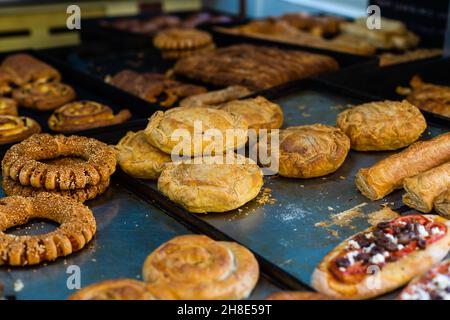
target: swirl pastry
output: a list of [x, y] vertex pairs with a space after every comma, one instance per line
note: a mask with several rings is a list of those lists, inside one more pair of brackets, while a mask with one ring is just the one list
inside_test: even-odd
[[[247, 121], [241, 117], [222, 110], [200, 107], [191, 108], [183, 107], [178, 107], [165, 112], [159, 111], [155, 112], [150, 119], [149, 123], [145, 130], [145, 134], [148, 142], [152, 145], [165, 152], [170, 154], [173, 152], [180, 155], [198, 155], [203, 154], [208, 151], [212, 155], [225, 152], [227, 150], [236, 149], [246, 144], [247, 138]], [[217, 133], [221, 136], [211, 136]], [[230, 135], [233, 136], [230, 140]]]
[[118, 163], [122, 169], [128, 174], [136, 178], [145, 179], [157, 179], [159, 176], [165, 164], [171, 161], [171, 157], [167, 154], [154, 147], [147, 142], [144, 131], [139, 131], [135, 133], [130, 131], [119, 142], [115, 147], [118, 151], [117, 158]]
[[48, 124], [51, 129], [58, 132], [67, 132], [76, 131], [99, 127], [113, 125], [121, 123], [129, 119], [132, 115], [128, 109], [121, 110], [118, 114], [114, 115], [111, 108], [105, 105], [91, 101], [77, 101], [65, 105], [55, 110], [48, 120]]
[[18, 115], [17, 104], [15, 100], [3, 97], [0, 96], [0, 115], [7, 115], [16, 116]]
[[291, 292], [288, 291], [284, 292], [277, 292], [270, 294], [267, 298], [266, 296], [266, 300], [332, 300], [333, 298], [327, 296], [320, 293], [312, 292], [297, 292], [293, 291]]
[[3, 95], [8, 95], [12, 92], [12, 87], [16, 81], [14, 81], [14, 79], [12, 75], [3, 68], [2, 68], [0, 64], [0, 96]]
[[5, 115], [0, 115], [0, 144], [4, 144], [9, 143], [20, 141], [25, 139], [36, 133], [40, 133], [41, 128], [38, 123], [34, 120], [30, 118], [26, 117], [21, 117]]
[[383, 101], [367, 103], [353, 107], [342, 112], [337, 117], [337, 125], [350, 139], [352, 149], [360, 151], [370, 151], [393, 150], [405, 147], [416, 141], [427, 127], [425, 119], [417, 107], [405, 100], [401, 102], [393, 101]]
[[[59, 257], [66, 256], [81, 249], [92, 239], [96, 232], [96, 221], [90, 209], [78, 202], [58, 195], [46, 193], [40, 193], [33, 197], [26, 197], [14, 196], [0, 199], [0, 265], [22, 266], [38, 264], [45, 261], [53, 261]], [[30, 236], [17, 236], [4, 233], [9, 228], [25, 224], [31, 219], [50, 219], [60, 225], [55, 231], [45, 234]]]
[[13, 90], [12, 95], [15, 100], [22, 106], [40, 111], [46, 111], [55, 109], [64, 104], [74, 99], [76, 95], [74, 89], [68, 85], [58, 82], [42, 83], [44, 82], [34, 82]]
[[404, 179], [403, 186], [406, 192], [406, 193], [403, 197], [403, 202], [407, 205], [420, 211], [426, 213], [432, 211], [434, 202], [436, 198], [450, 187], [450, 162], [448, 162], [412, 177]]
[[212, 38], [210, 34], [206, 32], [190, 28], [183, 29], [179, 28], [171, 28], [159, 32], [155, 37], [153, 41], [155, 47], [161, 50], [182, 50], [198, 48], [206, 46], [212, 43]]
[[224, 89], [211, 91], [204, 93], [193, 95], [189, 97], [183, 99], [179, 104], [180, 107], [209, 107], [219, 105], [223, 103], [241, 98], [250, 94], [251, 92], [246, 87], [235, 85], [237, 86], [230, 86]]
[[158, 180], [158, 189], [173, 201], [179, 204], [191, 212], [197, 213], [220, 212], [224, 212], [236, 209], [255, 198], [260, 191], [263, 184], [263, 175], [261, 169], [251, 160], [241, 156], [237, 156], [228, 163], [226, 156], [218, 156], [214, 157], [201, 159], [203, 163], [191, 163], [187, 162], [183, 163], [170, 163], [165, 166]]
[[396, 154], [390, 156], [378, 162], [374, 165], [368, 168], [363, 168], [358, 171], [355, 182], [362, 194], [372, 200], [380, 199], [393, 191], [402, 187], [405, 178], [411, 177], [444, 163], [450, 161], [450, 132], [438, 136], [428, 141], [420, 141], [413, 144], [406, 149]]
[[183, 299], [190, 300], [197, 299], [201, 300], [224, 299], [242, 299], [248, 297], [258, 281], [259, 275], [259, 267], [256, 259], [250, 251], [237, 243], [216, 241], [202, 235], [187, 235], [174, 238], [162, 245], [147, 257], [143, 267], [143, 279], [153, 286], [172, 293], [175, 299]]
[[447, 189], [447, 190], [437, 197], [434, 203], [434, 207], [436, 212], [440, 215], [445, 218], [450, 219], [450, 189]]
[[[2, 166], [3, 178], [8, 177], [24, 186], [31, 186], [35, 188], [44, 188], [48, 190], [64, 190], [81, 189], [91, 185], [97, 185], [101, 182], [106, 182], [115, 171], [116, 163], [116, 158], [114, 150], [112, 148], [101, 142], [91, 138], [76, 136], [71, 136], [67, 137], [62, 135], [52, 136], [48, 134], [36, 134], [21, 142], [11, 147], [6, 153], [2, 161]], [[85, 163], [80, 164], [76, 163], [72, 165], [56, 165], [46, 164], [40, 160], [56, 159], [60, 157], [78, 157], [84, 159]]]

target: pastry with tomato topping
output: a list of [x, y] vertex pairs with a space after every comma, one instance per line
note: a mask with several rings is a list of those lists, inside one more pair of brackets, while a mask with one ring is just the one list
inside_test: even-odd
[[447, 259], [436, 266], [423, 275], [418, 277], [409, 284], [402, 292], [399, 297], [400, 300], [450, 300], [450, 259]]
[[312, 276], [312, 286], [319, 292], [332, 297], [347, 299], [368, 299], [389, 292], [407, 283], [415, 277], [427, 271], [446, 256], [450, 248], [450, 235], [448, 231], [450, 221], [438, 216], [416, 214], [397, 218], [387, 222], [382, 222], [363, 231], [349, 238], [339, 245], [328, 254], [317, 267]]

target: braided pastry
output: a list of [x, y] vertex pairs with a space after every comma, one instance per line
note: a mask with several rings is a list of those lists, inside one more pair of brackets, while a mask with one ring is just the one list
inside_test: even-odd
[[132, 116], [129, 110], [125, 109], [121, 110], [118, 114], [114, 115], [112, 109], [105, 105], [91, 101], [77, 101], [65, 105], [57, 109], [49, 118], [48, 123], [50, 129], [60, 132], [67, 132], [112, 125], [121, 123], [127, 120]]
[[[61, 135], [52, 136], [48, 134], [36, 134], [24, 141], [11, 147], [6, 153], [2, 161], [2, 165], [3, 177], [8, 177], [24, 186], [31, 186], [37, 188], [44, 188], [48, 190], [67, 190], [84, 188], [90, 185], [97, 185], [101, 182], [106, 182], [115, 170], [116, 164], [116, 157], [113, 149], [105, 144], [92, 138], [73, 136], [68, 137]], [[42, 162], [40, 160], [54, 159], [61, 157], [78, 157], [84, 159], [86, 163], [69, 165], [53, 165]]]
[[[52, 261], [60, 257], [68, 255], [83, 248], [93, 237], [96, 232], [96, 221], [90, 209], [80, 203], [58, 195], [46, 193], [40, 193], [33, 197], [26, 197], [14, 196], [0, 199], [0, 265], [22, 266], [38, 264], [44, 261]], [[6, 234], [3, 232], [12, 227], [25, 224], [32, 219], [36, 218], [47, 219], [57, 222], [60, 226], [54, 231], [46, 234], [31, 236], [18, 236]]]
[[184, 299], [188, 300], [195, 299], [242, 299], [248, 297], [258, 281], [259, 273], [259, 267], [256, 259], [248, 249], [234, 242], [215, 241], [204, 235], [186, 235], [176, 237], [165, 243], [148, 256], [143, 267], [143, 278], [154, 288], [169, 292], [177, 299]]
[[37, 122], [31, 118], [6, 115], [0, 115], [0, 144], [4, 144], [9, 143], [20, 141], [25, 139], [32, 135], [41, 131], [41, 128]]

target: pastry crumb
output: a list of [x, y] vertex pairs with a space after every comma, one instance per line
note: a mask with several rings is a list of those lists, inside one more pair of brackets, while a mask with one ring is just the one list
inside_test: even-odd
[[14, 292], [18, 292], [22, 291], [24, 287], [24, 282], [23, 284], [22, 280], [18, 279], [14, 282]]
[[388, 207], [384, 206], [382, 209], [368, 214], [368, 222], [372, 225], [376, 225], [381, 222], [389, 221], [396, 218], [400, 216], [399, 214]]

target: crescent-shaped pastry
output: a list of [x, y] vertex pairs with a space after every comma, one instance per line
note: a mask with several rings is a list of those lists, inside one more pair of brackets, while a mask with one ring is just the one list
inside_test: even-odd
[[247, 298], [257, 283], [259, 276], [259, 268], [258, 263], [253, 254], [248, 249], [234, 242], [215, 241], [204, 235], [186, 235], [176, 237], [163, 244], [146, 258], [143, 268], [143, 279], [155, 288], [170, 292], [177, 299], [190, 300], [239, 299]]
[[[349, 139], [340, 129], [333, 127], [319, 124], [291, 127], [279, 131], [279, 147], [273, 146], [274, 140], [273, 133], [269, 134], [266, 139], [262, 139], [257, 143], [259, 155], [264, 154], [270, 156], [271, 161], [278, 161], [279, 165], [278, 174], [281, 176], [295, 178], [309, 178], [318, 177], [329, 174], [337, 170], [343, 163], [350, 149], [350, 143]], [[267, 149], [275, 149], [272, 151]], [[275, 154], [271, 153], [275, 150]]]
[[395, 190], [402, 187], [404, 179], [413, 176], [449, 161], [450, 161], [450, 131], [427, 141], [420, 141], [413, 144], [406, 149], [396, 154], [390, 156], [378, 162], [374, 165], [368, 168], [363, 168], [359, 170], [356, 176], [356, 185], [363, 195], [372, 200], [380, 199]]
[[[21, 266], [34, 265], [46, 261], [53, 261], [59, 257], [66, 256], [81, 249], [92, 239], [96, 232], [96, 222], [91, 210], [79, 202], [58, 195], [46, 193], [41, 193], [31, 197], [12, 196], [0, 199], [0, 265]], [[60, 224], [56, 230], [45, 234], [19, 236], [3, 233], [9, 228], [25, 224], [33, 219], [48, 219]]]
[[34, 109], [40, 111], [46, 111], [55, 109], [64, 104], [69, 102], [75, 98], [76, 94], [73, 88], [69, 85], [58, 82], [52, 82], [48, 83], [42, 82], [34, 82], [13, 90], [12, 95], [13, 97], [21, 106]]
[[128, 109], [124, 109], [120, 111], [115, 115], [110, 107], [93, 101], [77, 101], [62, 106], [53, 112], [48, 121], [48, 124], [51, 129], [58, 132], [68, 132], [118, 124], [128, 120], [132, 115]]
[[405, 100], [401, 102], [397, 101], [380, 101], [367, 103], [353, 107], [342, 112], [337, 117], [337, 125], [350, 139], [352, 149], [360, 151], [370, 151], [393, 150], [405, 147], [416, 141], [427, 127], [425, 119], [417, 107]]
[[445, 218], [450, 219], [450, 189], [446, 189], [448, 190], [444, 192], [439, 196], [437, 197], [434, 203], [434, 207], [436, 212], [440, 215]]
[[126, 173], [136, 178], [145, 179], [158, 179], [159, 176], [165, 164], [171, 161], [171, 156], [154, 147], [147, 142], [144, 132], [142, 130], [135, 133], [130, 131], [122, 138], [116, 146], [116, 150], [118, 150], [117, 159], [119, 165]]
[[40, 133], [41, 128], [37, 122], [31, 118], [5, 115], [0, 115], [0, 144], [3, 144], [17, 142], [25, 139], [36, 133]]
[[161, 50], [181, 50], [192, 49], [202, 47], [212, 43], [212, 38], [210, 34], [206, 32], [195, 29], [189, 28], [184, 29], [178, 28], [171, 28], [159, 32], [155, 37], [153, 41], [155, 47]]
[[[48, 190], [58, 189], [59, 190], [80, 189], [90, 185], [96, 185], [102, 182], [106, 182], [115, 171], [116, 163], [116, 156], [114, 150], [107, 145], [92, 138], [77, 136], [71, 136], [67, 137], [62, 135], [52, 136], [48, 134], [36, 134], [21, 142], [11, 147], [6, 153], [2, 161], [2, 168], [3, 176], [19, 182], [24, 186], [30, 186], [36, 188], [44, 188]], [[76, 163], [72, 165], [54, 165], [43, 162], [44, 160], [55, 159], [60, 157], [78, 157], [85, 160], [83, 164]]]
[[179, 204], [191, 212], [197, 213], [220, 212], [224, 212], [236, 209], [253, 199], [258, 195], [263, 184], [263, 177], [262, 170], [252, 160], [236, 154], [236, 158], [230, 159], [231, 163], [227, 163], [227, 157], [221, 156], [200, 159], [201, 163], [196, 163], [195, 161], [185, 162], [170, 163], [165, 166], [158, 180], [158, 189], [173, 201]]
[[179, 104], [180, 107], [207, 107], [216, 106], [229, 101], [235, 100], [248, 95], [251, 93], [247, 88], [242, 86], [237, 85], [235, 86], [230, 86], [224, 89], [216, 90], [198, 94], [187, 97], [182, 100]]
[[397, 218], [388, 222], [383, 222], [357, 234], [344, 241], [329, 253], [316, 268], [312, 276], [312, 286], [319, 292], [332, 297], [347, 299], [365, 299], [375, 297], [394, 290], [404, 285], [417, 276], [424, 273], [446, 256], [450, 248], [450, 222], [442, 217], [434, 215], [411, 215]]
[[250, 99], [231, 101], [218, 106], [220, 109], [235, 114], [242, 116], [247, 121], [249, 129], [254, 129], [258, 133], [260, 129], [277, 129], [281, 127], [283, 122], [283, 111], [279, 105], [271, 102], [262, 96], [258, 96], [258, 97]]
[[248, 125], [245, 119], [237, 115], [232, 114], [225, 111], [211, 108], [197, 107], [193, 108], [183, 107], [177, 107], [164, 112], [160, 111], [155, 112], [150, 119], [148, 125], [145, 130], [147, 141], [152, 145], [169, 154], [173, 151], [178, 155], [189, 156], [204, 155], [206, 151], [210, 155], [220, 154], [228, 150], [232, 150], [242, 147], [247, 141], [247, 131]]
[[282, 292], [277, 292], [270, 294], [267, 298], [266, 296], [266, 300], [332, 300], [333, 298], [328, 297], [320, 293], [314, 292], [307, 292], [286, 291]]
[[3, 97], [0, 96], [0, 115], [5, 115], [18, 116], [17, 103], [15, 100]]
[[403, 202], [407, 205], [420, 211], [426, 213], [432, 211], [434, 202], [438, 196], [448, 189], [450, 188], [450, 162], [448, 162], [412, 177], [404, 179], [403, 186], [406, 192], [406, 193], [403, 197]]

